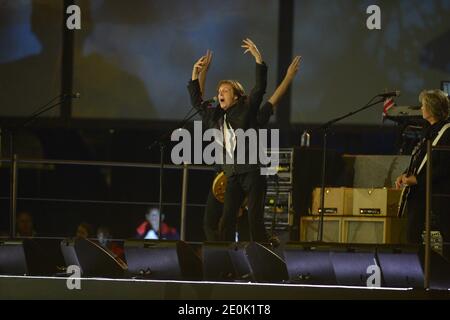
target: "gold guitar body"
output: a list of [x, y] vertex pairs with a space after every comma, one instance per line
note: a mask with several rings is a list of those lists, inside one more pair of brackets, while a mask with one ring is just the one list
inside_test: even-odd
[[[216, 177], [213, 182], [212, 187], [212, 191], [214, 196], [220, 203], [224, 203], [226, 187], [227, 185], [227, 178], [222, 170]], [[243, 209], [247, 206], [247, 197], [246, 197], [243, 202], [239, 211], [239, 215], [240, 217], [243, 213]]]
[[215, 178], [213, 182], [212, 187], [213, 194], [218, 201], [222, 203], [224, 203], [225, 193], [227, 183], [227, 179], [223, 171], [222, 170]]

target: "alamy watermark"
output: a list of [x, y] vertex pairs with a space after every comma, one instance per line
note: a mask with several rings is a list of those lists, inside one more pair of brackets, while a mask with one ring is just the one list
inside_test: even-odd
[[381, 30], [381, 8], [377, 5], [371, 5], [367, 7], [366, 12], [366, 13], [371, 15], [366, 19], [366, 25], [369, 30]]
[[68, 265], [66, 272], [71, 275], [67, 278], [66, 283], [67, 289], [72, 290], [76, 289], [77, 290], [81, 290], [81, 269], [79, 266], [75, 265], [70, 265], [69, 267]]
[[367, 267], [366, 272], [370, 276], [367, 278], [366, 285], [368, 287], [374, 287], [378, 288], [381, 287], [381, 269], [378, 265], [375, 259], [374, 260], [374, 264]]
[[81, 28], [81, 10], [79, 6], [77, 5], [71, 5], [67, 7], [66, 12], [66, 13], [71, 15], [66, 19], [66, 26], [69, 30], [73, 30], [75, 29], [80, 30]]
[[[369, 30], [381, 30], [381, 8], [377, 5], [369, 5], [366, 10], [366, 13], [371, 15], [366, 19], [366, 25]], [[73, 29], [81, 30], [81, 8], [77, 5], [71, 5], [66, 8], [66, 13], [70, 15], [66, 21], [66, 25], [69, 30], [75, 30]]]
[[[171, 154], [171, 159], [174, 164], [205, 164], [210, 165], [217, 164], [221, 165], [226, 164], [258, 164], [262, 165], [260, 170], [262, 175], [273, 175], [277, 173], [277, 168], [279, 164], [279, 152], [268, 152], [269, 149], [275, 150], [279, 150], [279, 129], [274, 129], [270, 130], [270, 145], [269, 142], [269, 130], [265, 129], [249, 129], [245, 130], [241, 129], [234, 130], [232, 139], [233, 147], [231, 152], [224, 151], [224, 135], [222, 131], [218, 129], [207, 129], [203, 134], [202, 125], [202, 121], [194, 121], [194, 136], [186, 129], [177, 129], [171, 133], [171, 140], [180, 142], [173, 147]], [[203, 149], [203, 142], [211, 142]]]

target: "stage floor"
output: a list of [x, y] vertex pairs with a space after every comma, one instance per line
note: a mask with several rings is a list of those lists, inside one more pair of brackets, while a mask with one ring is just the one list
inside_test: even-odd
[[82, 278], [80, 284], [81, 288], [69, 290], [67, 286], [67, 280], [71, 281], [74, 278], [51, 277], [14, 276], [0, 276], [0, 299], [120, 299], [191, 300], [270, 300], [347, 299], [352, 300], [373, 299], [389, 300], [394, 299], [450, 299], [450, 291], [430, 291], [407, 288], [375, 288], [340, 286], [328, 286], [285, 284], [226, 282], [151, 280], [94, 278]]

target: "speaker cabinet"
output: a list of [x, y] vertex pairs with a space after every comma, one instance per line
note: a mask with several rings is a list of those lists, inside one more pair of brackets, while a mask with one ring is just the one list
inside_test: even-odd
[[406, 243], [406, 219], [401, 219], [394, 217], [343, 217], [342, 225], [343, 243], [356, 243], [379, 244], [393, 244]]
[[246, 258], [243, 243], [221, 242], [205, 242], [202, 248], [204, 280], [211, 281], [228, 281], [241, 280], [254, 281], [253, 275], [249, 264]]
[[287, 243], [284, 250], [284, 255], [289, 277], [289, 281], [293, 283], [327, 285], [333, 285], [337, 284], [336, 277], [329, 253], [331, 247], [321, 246], [317, 246], [306, 243]]
[[338, 285], [357, 286], [367, 286], [367, 280], [372, 273], [368, 272], [368, 268], [373, 265], [377, 265], [376, 258], [376, 252], [374, 247], [363, 247], [340, 246], [330, 249], [330, 257], [336, 277], [336, 281]]
[[76, 265], [80, 267], [82, 275], [85, 277], [105, 277], [120, 278], [124, 276], [124, 273], [127, 268], [126, 264], [112, 256], [112, 254], [97, 244], [87, 239], [70, 239], [61, 241], [61, 249], [67, 267], [71, 265]]
[[383, 272], [383, 284], [388, 287], [418, 287], [423, 288], [424, 278], [422, 265], [417, 247], [392, 247], [386, 246], [378, 248], [378, 259]]
[[134, 277], [140, 277], [152, 279], [171, 280], [201, 280], [203, 274], [200, 256], [193, 248], [183, 241], [165, 241], [143, 240], [129, 240], [125, 242], [125, 254], [128, 265], [128, 275]]
[[[352, 214], [353, 210], [353, 188], [346, 188], [342, 187], [338, 188], [334, 188], [326, 187], [325, 192], [324, 199], [325, 215], [347, 215]], [[316, 215], [320, 214], [321, 208], [320, 209], [321, 202], [321, 188], [315, 188], [312, 195], [312, 205], [311, 214]]]
[[366, 286], [367, 280], [370, 275], [367, 271], [369, 266], [376, 264], [375, 255], [375, 249], [372, 247], [354, 247], [336, 244], [324, 245], [317, 245], [302, 243], [289, 243], [285, 248], [285, 258], [288, 269], [290, 282], [308, 284], [331, 285]]
[[255, 242], [242, 242], [238, 243], [226, 242], [212, 242], [203, 244], [203, 252], [204, 280], [215, 281], [243, 281], [266, 282], [282, 282], [288, 279], [287, 269], [283, 260], [274, 252], [260, 244]]
[[64, 265], [61, 253], [59, 249], [59, 241], [51, 239], [18, 239], [14, 240], [4, 240], [0, 241], [0, 274], [18, 275], [51, 276], [57, 274]]
[[353, 215], [358, 216], [362, 215], [375, 216], [387, 216], [396, 217], [397, 215], [401, 194], [401, 190], [399, 190], [388, 188], [353, 188]]
[[25, 250], [23, 244], [23, 240], [2, 240], [0, 243], [0, 274], [9, 275], [26, 275], [29, 273], [25, 254]]
[[[385, 217], [325, 216], [323, 230], [323, 241], [333, 243], [370, 244], [393, 244], [406, 243], [406, 219], [401, 219], [394, 217]], [[318, 233], [320, 216], [305, 216], [301, 218], [300, 236], [300, 240], [305, 242], [318, 240]]]
[[[380, 277], [382, 287], [417, 288], [423, 288], [424, 282], [423, 262], [424, 258], [423, 249], [416, 246], [395, 245], [367, 245], [331, 244], [287, 243], [284, 254], [290, 282], [295, 283], [322, 285], [367, 286], [367, 280], [374, 273], [368, 267], [375, 265], [379, 267], [381, 272]], [[432, 289], [448, 290], [450, 286], [450, 262], [432, 250], [431, 260], [430, 285]]]
[[[342, 242], [342, 217], [335, 217], [327, 216], [324, 217], [323, 232], [323, 241], [326, 242], [337, 243]], [[300, 241], [318, 241], [318, 236], [320, 216], [305, 216], [301, 218], [300, 235]]]

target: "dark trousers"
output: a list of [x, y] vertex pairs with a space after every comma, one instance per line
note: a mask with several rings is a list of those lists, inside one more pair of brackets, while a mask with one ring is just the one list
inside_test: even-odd
[[248, 217], [251, 240], [256, 241], [267, 241], [268, 239], [263, 220], [266, 185], [266, 177], [260, 174], [259, 170], [246, 173], [235, 175], [228, 177], [224, 204], [223, 217], [220, 230], [220, 239], [224, 241], [234, 241], [236, 232], [236, 222], [239, 209], [245, 197], [247, 196]]
[[407, 204], [407, 239], [408, 243], [415, 244], [422, 244], [422, 233], [424, 229], [425, 225], [425, 206], [423, 202], [416, 199], [410, 199]]
[[[220, 241], [219, 228], [220, 221], [222, 217], [223, 213], [223, 204], [216, 199], [213, 194], [211, 188], [207, 198], [207, 199], [203, 222], [203, 227], [205, 235], [207, 241]], [[247, 210], [245, 210], [242, 215], [239, 216], [237, 220], [237, 228], [239, 241], [249, 241], [250, 239], [249, 229], [248, 216]]]
[[203, 222], [203, 227], [205, 235], [207, 241], [220, 241], [219, 232], [219, 222], [223, 212], [223, 204], [217, 200], [214, 196], [211, 187], [207, 199], [206, 205]]

